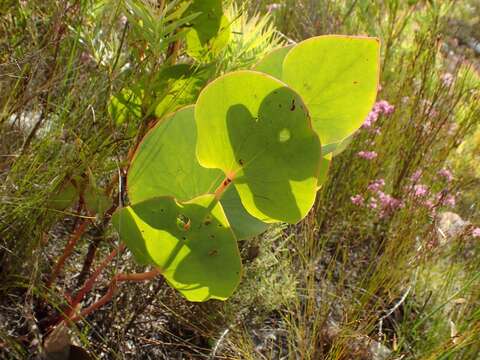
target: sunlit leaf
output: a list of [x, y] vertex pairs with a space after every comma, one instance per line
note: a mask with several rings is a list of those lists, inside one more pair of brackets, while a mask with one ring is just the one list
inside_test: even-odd
[[214, 195], [205, 195], [184, 203], [176, 202], [172, 197], [161, 197], [152, 199], [118, 210], [113, 217], [113, 223], [120, 235], [139, 263], [157, 266], [170, 285], [176, 289], [190, 301], [205, 301], [211, 299], [224, 300], [230, 296], [238, 284], [241, 276], [241, 263], [236, 241], [221, 206], [215, 199]]
[[[138, 148], [131, 165], [127, 176], [129, 200], [134, 204], [157, 196], [172, 196], [181, 201], [186, 201], [201, 195], [214, 192], [225, 176], [220, 170], [202, 167], [198, 162], [195, 151], [197, 138], [196, 125], [194, 119], [194, 106], [188, 106], [170, 115], [150, 130], [146, 135]], [[237, 239], [242, 239], [260, 234], [268, 226], [247, 213], [243, 207], [238, 196], [234, 191], [229, 190], [221, 200], [223, 207]]]
[[211, 83], [201, 92], [195, 108], [195, 117], [198, 131], [197, 154], [200, 164], [206, 167], [222, 169], [237, 189], [243, 205], [251, 215], [265, 222], [283, 221], [293, 223], [303, 218], [312, 207], [315, 197], [320, 159], [320, 141], [312, 129], [307, 110], [300, 97], [281, 82], [267, 75], [251, 71], [239, 71], [222, 76]]
[[269, 53], [254, 66], [253, 69], [254, 70], [266, 73], [278, 79], [282, 79], [283, 67], [283, 62], [287, 54], [291, 50], [292, 46], [291, 45], [276, 49]]
[[379, 78], [379, 42], [376, 38], [328, 35], [311, 38], [296, 45], [289, 51], [284, 60], [283, 65], [282, 80], [299, 93], [310, 111], [314, 128], [317, 132], [324, 146], [341, 141], [359, 128], [373, 106], [376, 96]]

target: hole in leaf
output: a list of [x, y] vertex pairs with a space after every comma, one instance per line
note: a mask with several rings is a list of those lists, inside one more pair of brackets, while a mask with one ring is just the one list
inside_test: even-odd
[[296, 107], [295, 103], [295, 99], [292, 99], [292, 103], [290, 109], [290, 111], [294, 111]]
[[210, 216], [206, 216], [206, 217], [204, 221], [204, 225], [210, 225], [212, 221], [211, 217]]
[[190, 228], [191, 223], [189, 218], [182, 214], [178, 214], [176, 219], [177, 227], [182, 231], [188, 231]]
[[290, 139], [291, 135], [289, 129], [285, 128], [279, 132], [278, 140], [282, 143], [286, 142]]

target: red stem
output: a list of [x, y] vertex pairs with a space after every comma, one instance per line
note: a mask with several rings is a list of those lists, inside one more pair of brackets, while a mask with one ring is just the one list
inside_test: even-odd
[[121, 254], [125, 249], [125, 244], [121, 243], [118, 248], [112, 250], [112, 251], [104, 260], [100, 265], [88, 279], [83, 286], [79, 291], [73, 300], [71, 304], [72, 308], [75, 308], [83, 299], [87, 293], [91, 291], [95, 282], [100, 274], [109, 263], [114, 259], [117, 254]]
[[76, 244], [81, 237], [85, 231], [87, 224], [87, 219], [83, 219], [80, 223], [76, 228], [74, 232], [70, 237], [70, 239], [65, 248], [62, 255], [56, 264], [48, 281], [47, 282], [46, 286], [49, 287], [54, 283], [58, 275], [63, 267], [66, 260], [71, 254]]
[[105, 295], [96, 302], [91, 305], [85, 309], [81, 311], [81, 313], [72, 317], [70, 321], [77, 321], [87, 316], [94, 311], [100, 308], [109, 302], [113, 298], [118, 282], [127, 281], [133, 281], [137, 282], [150, 280], [154, 278], [161, 273], [158, 269], [154, 269], [154, 270], [142, 273], [126, 274], [118, 274], [113, 277], [108, 289]]

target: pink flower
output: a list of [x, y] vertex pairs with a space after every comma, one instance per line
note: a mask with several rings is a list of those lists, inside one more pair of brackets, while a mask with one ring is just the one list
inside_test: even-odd
[[350, 198], [352, 203], [355, 205], [360, 206], [362, 206], [364, 202], [364, 199], [362, 195], [358, 194], [354, 196], [353, 196]]
[[434, 204], [432, 200], [428, 200], [424, 202], [424, 204], [429, 210], [433, 210], [434, 206]]
[[362, 125], [362, 128], [369, 128], [377, 121], [380, 114], [374, 110], [372, 110], [367, 116], [367, 117]]
[[411, 178], [410, 178], [412, 182], [416, 183], [421, 177], [422, 175], [422, 171], [420, 170], [415, 171], [412, 175]]
[[444, 168], [445, 169], [441, 169], [438, 173], [439, 176], [444, 178], [447, 182], [451, 182], [453, 179], [453, 174], [448, 169]]
[[382, 191], [379, 191], [378, 194], [380, 202], [381, 208], [381, 210], [379, 214], [381, 218], [382, 218], [389, 215], [399, 208], [404, 206], [402, 205], [404, 205], [402, 201], [391, 196], [391, 195], [383, 193]]
[[385, 184], [385, 183], [384, 179], [377, 179], [368, 185], [368, 190], [369, 190], [373, 192], [378, 192]]
[[428, 188], [426, 185], [418, 184], [419, 185], [415, 185], [413, 189], [414, 191], [414, 196], [417, 197], [423, 197], [427, 195], [428, 193]]
[[379, 155], [376, 152], [372, 151], [361, 151], [357, 153], [358, 156], [364, 159], [370, 160], [374, 159]]
[[477, 227], [473, 229], [472, 232], [472, 236], [476, 238], [480, 237], [480, 227]]
[[398, 208], [401, 204], [401, 201], [395, 198], [388, 194], [386, 194], [381, 191], [378, 192], [379, 198], [379, 199], [383, 208], [390, 208], [394, 209]]
[[445, 206], [447, 206], [454, 207], [456, 204], [456, 200], [454, 195], [448, 195], [442, 200], [442, 204]]
[[394, 106], [390, 104], [386, 101], [384, 100], [383, 100], [376, 102], [362, 125], [362, 128], [369, 128], [378, 120], [379, 116], [383, 114], [387, 116], [393, 113], [394, 111]]
[[444, 86], [449, 87], [453, 84], [454, 80], [454, 76], [451, 73], [447, 72], [447, 73], [442, 74], [441, 79]]
[[386, 115], [389, 115], [393, 113], [395, 109], [393, 105], [384, 100], [383, 99], [375, 104], [375, 107], [380, 111], [378, 112], [382, 113]]
[[369, 207], [373, 209], [377, 209], [378, 206], [377, 199], [373, 198], [370, 199]]

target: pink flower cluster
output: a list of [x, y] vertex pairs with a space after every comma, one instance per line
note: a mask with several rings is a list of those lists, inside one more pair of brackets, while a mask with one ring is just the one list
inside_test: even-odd
[[356, 195], [355, 195], [350, 198], [352, 203], [355, 205], [360, 206], [362, 206], [364, 203], [364, 197], [362, 195], [358, 194]]
[[378, 191], [377, 194], [381, 206], [380, 211], [380, 217], [382, 218], [391, 214], [396, 210], [399, 208], [403, 207], [403, 202], [400, 200], [393, 197], [392, 196], [381, 191]]
[[367, 160], [371, 160], [375, 159], [378, 155], [375, 151], [361, 151], [357, 153], [358, 156], [362, 158]]
[[384, 187], [385, 183], [384, 179], [377, 179], [369, 184], [367, 188], [368, 188], [369, 191], [376, 192], [380, 191], [383, 187]]
[[[377, 179], [370, 183], [367, 188], [370, 193], [371, 193], [368, 200], [368, 207], [373, 210], [378, 210], [378, 215], [382, 218], [392, 214], [396, 210], [401, 207], [403, 207], [403, 202], [386, 193], [382, 190], [385, 185], [385, 179]], [[357, 206], [365, 206], [366, 201], [363, 195], [357, 194], [350, 198], [352, 203]]]
[[422, 184], [415, 184], [413, 188], [415, 198], [416, 197], [423, 197], [427, 196], [429, 191], [427, 186]]
[[393, 105], [389, 104], [386, 100], [381, 100], [374, 104], [374, 105], [372, 109], [365, 120], [362, 126], [362, 128], [369, 128], [378, 120], [379, 116], [383, 114], [387, 116], [393, 113], [395, 109]]
[[453, 75], [450, 73], [449, 72], [442, 74], [441, 79], [441, 80], [444, 86], [449, 87], [452, 85], [455, 79]]
[[[437, 193], [431, 191], [427, 185], [417, 183], [420, 179], [422, 175], [421, 170], [417, 170], [410, 178], [412, 184], [406, 186], [405, 190], [410, 193], [413, 199], [415, 199], [416, 203], [427, 208], [434, 216], [437, 208], [442, 206], [453, 207], [456, 205], [456, 199], [455, 195], [449, 193], [449, 189], [444, 189]], [[443, 170], [438, 173], [449, 182], [453, 178], [451, 174], [448, 170]]]
[[416, 170], [412, 175], [410, 179], [413, 183], [419, 182], [418, 181], [422, 176], [422, 170]]
[[473, 229], [472, 232], [472, 236], [476, 238], [480, 237], [480, 227], [477, 227]]
[[451, 182], [453, 179], [453, 174], [448, 169], [444, 168], [445, 169], [441, 169], [438, 173], [438, 175], [444, 179], [445, 179], [446, 182]]

